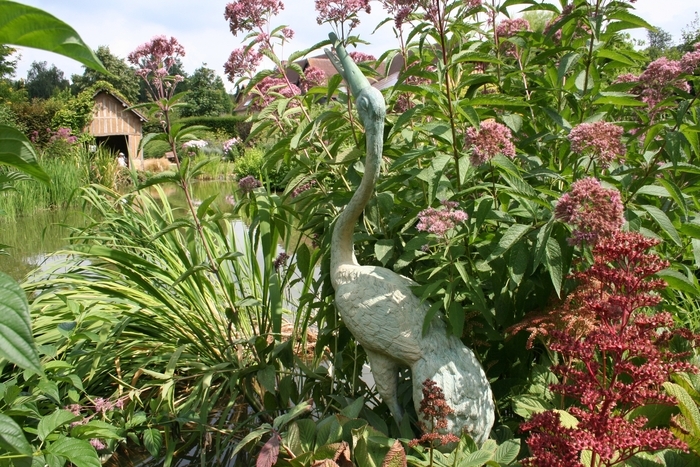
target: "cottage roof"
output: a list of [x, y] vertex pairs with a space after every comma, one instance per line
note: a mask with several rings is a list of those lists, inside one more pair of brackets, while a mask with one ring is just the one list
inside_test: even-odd
[[97, 88], [93, 95], [93, 99], [101, 93], [105, 93], [111, 96], [121, 103], [124, 107], [136, 115], [142, 122], [146, 122], [148, 120], [146, 116], [136, 109], [132, 108], [132, 105], [116, 92], [114, 92], [105, 87], [105, 88]]

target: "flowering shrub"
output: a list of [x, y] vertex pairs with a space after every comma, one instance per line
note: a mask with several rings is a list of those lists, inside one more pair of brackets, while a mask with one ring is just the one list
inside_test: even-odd
[[416, 227], [419, 231], [431, 233], [439, 237], [445, 237], [448, 231], [454, 228], [458, 224], [464, 222], [468, 217], [464, 211], [457, 209], [458, 203], [451, 201], [442, 201], [443, 209], [428, 208], [422, 211], [418, 214], [419, 222]]
[[596, 244], [599, 239], [607, 237], [621, 228], [624, 223], [623, 208], [619, 191], [603, 188], [598, 180], [593, 178], [586, 178], [572, 183], [571, 191], [562, 195], [555, 208], [555, 218], [575, 227], [569, 240], [570, 244], [579, 244], [583, 243]]
[[650, 404], [674, 404], [674, 400], [663, 392], [662, 385], [674, 373], [698, 370], [683, 359], [688, 354], [675, 352], [670, 344], [675, 335], [693, 340], [692, 334], [687, 329], [674, 329], [673, 318], [668, 312], [654, 312], [653, 308], [662, 301], [658, 293], [666, 284], [652, 276], [670, 265], [648, 250], [659, 243], [636, 233], [619, 231], [600, 241], [593, 249], [594, 261], [591, 267], [574, 275], [581, 288], [597, 292], [584, 295], [582, 304], [594, 314], [598, 325], [584, 336], [558, 329], [549, 332], [549, 347], [562, 355], [563, 363], [552, 367], [562, 382], [552, 385], [552, 390], [576, 401], [567, 410], [577, 421], [565, 427], [558, 412], [548, 411], [536, 414], [520, 428], [531, 433], [527, 441], [533, 455], [522, 463], [526, 466], [582, 466], [581, 456], [584, 451], [590, 451], [590, 465], [594, 467], [623, 464], [637, 453], [672, 448], [682, 449], [686, 446], [666, 428], [648, 428], [645, 416], [630, 416], [635, 409]]
[[493, 120], [487, 120], [482, 122], [479, 128], [468, 128], [465, 135], [465, 146], [471, 150], [472, 154], [470, 158], [472, 164], [477, 166], [487, 162], [499, 154], [514, 158], [516, 154], [511, 132], [507, 127]]
[[144, 43], [128, 55], [127, 60], [137, 67], [137, 74], [144, 80], [153, 101], [160, 103], [161, 111], [164, 104], [163, 100], [172, 98], [175, 93], [177, 83], [181, 82], [185, 79], [180, 75], [170, 75], [170, 70], [180, 58], [185, 56], [184, 47], [173, 37], [155, 36], [151, 41]]
[[251, 175], [248, 175], [238, 181], [238, 187], [242, 195], [250, 194], [254, 189], [262, 186], [261, 182]]
[[624, 129], [618, 125], [612, 123], [600, 121], [592, 123], [583, 123], [574, 127], [569, 134], [568, 138], [571, 142], [571, 147], [574, 152], [581, 155], [588, 154], [598, 163], [601, 168], [607, 168], [613, 160], [620, 160], [626, 151], [621, 139]]

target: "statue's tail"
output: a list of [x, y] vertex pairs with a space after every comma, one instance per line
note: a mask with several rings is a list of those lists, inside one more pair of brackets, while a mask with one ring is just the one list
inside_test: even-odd
[[460, 436], [463, 431], [467, 432], [478, 445], [482, 445], [488, 438], [494, 422], [494, 404], [489, 382], [482, 367], [471, 350], [466, 347], [456, 337], [450, 336], [447, 340], [447, 345], [436, 346], [412, 366], [413, 390], [414, 405], [418, 414], [422, 397], [422, 383], [427, 379], [434, 381], [443, 391], [447, 403], [454, 411], [448, 418], [448, 427], [445, 431]]

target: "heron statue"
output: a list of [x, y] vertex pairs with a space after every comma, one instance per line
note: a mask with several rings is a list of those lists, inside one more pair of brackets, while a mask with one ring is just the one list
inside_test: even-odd
[[[480, 445], [487, 439], [494, 421], [494, 404], [490, 386], [482, 367], [471, 350], [456, 337], [447, 333], [443, 320], [438, 316], [431, 322], [428, 331], [423, 335], [423, 325], [429, 306], [414, 295], [411, 288], [415, 282], [386, 268], [359, 265], [354, 253], [353, 236], [356, 223], [372, 195], [380, 172], [385, 114], [385, 101], [380, 91], [372, 86], [348, 54], [336, 35], [331, 33], [330, 38], [336, 53], [326, 49], [326, 54], [347, 83], [365, 131], [367, 156], [361, 183], [336, 221], [331, 240], [331, 279], [335, 292], [335, 304], [344, 323], [366, 351], [378, 392], [399, 424], [404, 416], [397, 397], [399, 369], [408, 367], [412, 375], [412, 391], [416, 412], [422, 417], [419, 408], [422, 397], [422, 383], [429, 378], [443, 390], [447, 404], [454, 410], [447, 420], [448, 428], [441, 431], [459, 436], [465, 431]], [[421, 419], [426, 427], [430, 421]]]

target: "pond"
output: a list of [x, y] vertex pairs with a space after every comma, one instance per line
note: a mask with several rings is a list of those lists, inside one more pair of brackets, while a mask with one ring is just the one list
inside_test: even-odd
[[[23, 216], [11, 221], [0, 218], [0, 243], [10, 247], [6, 251], [10, 254], [0, 256], [0, 270], [8, 274], [19, 281], [23, 280], [27, 274], [36, 268], [51, 261], [48, 255], [68, 245], [68, 238], [72, 228], [84, 226], [86, 219], [84, 214], [78, 207], [58, 210], [41, 212], [28, 216]], [[226, 202], [226, 196], [232, 194], [235, 188], [235, 182], [215, 181], [193, 183], [193, 196], [198, 202], [216, 194], [220, 194], [214, 204], [223, 211], [231, 210], [231, 205]], [[182, 190], [175, 186], [165, 186], [164, 190], [172, 207], [186, 209], [186, 202]]]

